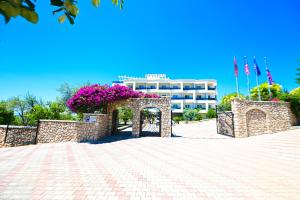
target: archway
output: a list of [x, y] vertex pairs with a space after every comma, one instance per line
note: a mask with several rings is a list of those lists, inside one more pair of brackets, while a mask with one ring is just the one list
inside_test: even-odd
[[252, 136], [262, 134], [267, 132], [267, 117], [266, 113], [261, 110], [257, 109], [251, 109], [246, 113], [246, 117], [247, 129], [248, 136]]
[[118, 135], [123, 134], [128, 135], [132, 135], [132, 130], [133, 114], [133, 110], [130, 108], [126, 106], [121, 106], [123, 107], [119, 107], [112, 111], [112, 135]]
[[162, 114], [161, 110], [155, 107], [145, 107], [147, 108], [143, 108], [140, 112], [140, 136], [142, 137], [151, 136], [153, 137], [158, 136], [156, 137], [161, 137], [161, 118]]

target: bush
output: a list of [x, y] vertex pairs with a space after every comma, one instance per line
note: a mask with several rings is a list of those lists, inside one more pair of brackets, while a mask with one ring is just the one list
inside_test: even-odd
[[287, 101], [291, 103], [291, 108], [293, 112], [296, 116], [298, 118], [300, 118], [300, 87], [298, 88], [297, 88], [290, 92], [289, 97], [288, 95], [288, 99]]
[[197, 121], [201, 121], [203, 119], [202, 114], [198, 113], [197, 112], [196, 119]]
[[210, 108], [209, 107], [207, 114], [206, 113], [206, 118], [210, 119], [215, 118], [216, 118], [216, 111], [214, 109]]
[[185, 109], [183, 113], [183, 117], [185, 121], [192, 121], [196, 120], [196, 118], [198, 114], [198, 110], [194, 109]]
[[11, 124], [14, 120], [14, 115], [13, 111], [8, 109], [6, 104], [4, 102], [0, 102], [0, 125], [2, 125]]
[[179, 116], [175, 116], [175, 118], [174, 116], [172, 120], [176, 123], [179, 124], [179, 122], [183, 120], [183, 118]]

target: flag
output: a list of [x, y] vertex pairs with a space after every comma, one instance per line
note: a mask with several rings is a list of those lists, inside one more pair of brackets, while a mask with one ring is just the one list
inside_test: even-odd
[[250, 75], [249, 64], [248, 66], [247, 58], [245, 58], [245, 66], [244, 67], [245, 73], [248, 77]]
[[254, 56], [254, 69], [257, 76], [260, 76], [261, 74], [261, 72], [256, 61], [256, 59]]
[[236, 57], [234, 57], [234, 70], [236, 78], [238, 75], [238, 67], [236, 59]]
[[268, 79], [269, 85], [273, 85], [273, 81], [272, 76], [269, 69], [267, 68], [266, 70]]

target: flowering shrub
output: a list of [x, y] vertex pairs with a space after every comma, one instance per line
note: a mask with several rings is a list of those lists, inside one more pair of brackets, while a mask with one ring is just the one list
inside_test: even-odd
[[70, 110], [81, 113], [86, 112], [93, 112], [97, 110], [104, 110], [108, 103], [109, 103], [130, 98], [159, 98], [159, 96], [155, 94], [147, 94], [140, 92], [134, 91], [126, 86], [116, 85], [111, 87], [94, 84], [96, 85], [86, 86], [81, 88], [67, 101], [67, 105]]

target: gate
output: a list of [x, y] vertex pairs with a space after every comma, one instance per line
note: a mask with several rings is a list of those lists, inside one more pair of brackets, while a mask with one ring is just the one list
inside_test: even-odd
[[147, 108], [143, 110], [142, 109], [140, 116], [140, 136], [161, 136], [161, 111], [156, 108]]
[[234, 113], [231, 111], [225, 111], [218, 109], [217, 105], [216, 107], [216, 111], [217, 115], [216, 119], [217, 125], [217, 133], [223, 135], [229, 136], [231, 137], [235, 137], [234, 126]]

